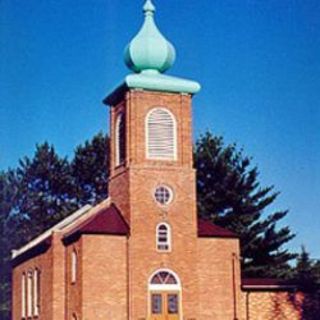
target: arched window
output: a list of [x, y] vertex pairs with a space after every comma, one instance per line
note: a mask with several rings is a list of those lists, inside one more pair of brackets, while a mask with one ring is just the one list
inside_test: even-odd
[[34, 316], [39, 316], [40, 310], [40, 270], [36, 268], [34, 272], [33, 281], [33, 306]]
[[23, 273], [21, 279], [21, 318], [24, 319], [25, 319], [27, 314], [26, 309], [26, 295], [27, 297], [26, 288], [26, 275], [27, 274]]
[[165, 160], [176, 160], [177, 155], [177, 140], [176, 125], [176, 121], [174, 117], [170, 111], [164, 108], [157, 107], [153, 109], [147, 114], [146, 121], [146, 156], [148, 159]]
[[157, 225], [156, 232], [156, 236], [157, 250], [160, 251], [171, 251], [171, 230], [170, 226], [166, 223], [161, 223]]
[[78, 263], [77, 258], [78, 260], [77, 254], [75, 250], [73, 250], [71, 254], [71, 282], [73, 285], [76, 281], [77, 277], [77, 271]]
[[32, 293], [33, 278], [33, 274], [32, 271], [29, 271], [27, 277], [27, 316], [28, 318], [32, 317], [33, 300]]
[[124, 163], [125, 159], [126, 146], [125, 131], [125, 118], [123, 113], [120, 113], [117, 117], [115, 127], [115, 162], [116, 166], [118, 166]]
[[[179, 286], [179, 282], [177, 277], [173, 272], [169, 270], [163, 269], [164, 270], [160, 270], [153, 274], [150, 280], [150, 285], [164, 285], [163, 289], [164, 288], [165, 290], [165, 286], [168, 285]], [[169, 288], [168, 286], [167, 290]]]

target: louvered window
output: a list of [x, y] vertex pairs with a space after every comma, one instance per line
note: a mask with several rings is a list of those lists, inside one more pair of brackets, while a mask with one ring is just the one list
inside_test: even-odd
[[115, 155], [116, 159], [116, 166], [118, 166], [124, 163], [125, 159], [126, 142], [125, 139], [125, 118], [123, 113], [119, 114], [116, 120], [115, 141], [115, 145], [116, 153]]
[[176, 138], [176, 122], [174, 116], [171, 114], [172, 113], [164, 108], [155, 108], [148, 113], [146, 120], [146, 155], [148, 159], [167, 160], [176, 160], [177, 145]]

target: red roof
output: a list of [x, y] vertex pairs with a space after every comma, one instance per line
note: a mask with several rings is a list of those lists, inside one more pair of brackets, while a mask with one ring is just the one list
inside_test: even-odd
[[121, 214], [117, 208], [113, 204], [109, 207], [103, 209], [99, 211], [92, 217], [78, 226], [63, 237], [65, 242], [83, 234], [101, 234], [124, 235], [129, 235], [129, 227]]
[[226, 229], [221, 227], [214, 224], [208, 220], [200, 219], [199, 217], [198, 222], [198, 236], [201, 237], [213, 237], [232, 238], [238, 238], [238, 236], [234, 233]]
[[[98, 212], [95, 215], [72, 230], [64, 236], [64, 241], [67, 242], [72, 241], [77, 238], [82, 234], [102, 234], [125, 235], [129, 235], [129, 227], [119, 210], [112, 204], [110, 207], [102, 209]], [[198, 237], [213, 237], [234, 238], [239, 237], [234, 233], [224, 228], [218, 226], [207, 220], [198, 219]]]

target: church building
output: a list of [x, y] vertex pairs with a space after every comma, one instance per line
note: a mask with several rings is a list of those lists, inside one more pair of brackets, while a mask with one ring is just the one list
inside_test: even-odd
[[13, 275], [13, 320], [242, 320], [301, 319], [300, 310], [297, 306], [299, 297], [295, 287], [272, 279], [241, 279], [239, 239], [235, 233], [198, 218], [196, 202], [196, 173], [193, 166], [192, 117], [192, 97], [201, 90], [198, 82], [164, 74], [175, 62], [175, 50], [172, 44], [161, 34], [154, 21], [155, 8], [151, 1], [147, 0], [143, 8], [144, 22], [139, 32], [125, 49], [125, 63], [132, 72], [105, 98], [104, 103], [110, 107], [110, 164], [109, 197], [94, 207], [87, 205], [69, 216], [21, 248], [12, 252]]

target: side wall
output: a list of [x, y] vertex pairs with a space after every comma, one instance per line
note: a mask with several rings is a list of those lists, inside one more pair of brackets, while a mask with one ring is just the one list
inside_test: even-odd
[[64, 248], [60, 240], [60, 236], [57, 234], [53, 234], [51, 246], [45, 252], [40, 254], [21, 263], [13, 268], [12, 285], [13, 292], [12, 295], [12, 320], [21, 320], [22, 310], [22, 276], [24, 272], [27, 278], [28, 272], [34, 272], [37, 268], [40, 272], [40, 293], [39, 297], [40, 301], [38, 317], [33, 316], [28, 319], [49, 320], [59, 320], [64, 319], [64, 304], [65, 300], [64, 289]]
[[127, 238], [122, 236], [92, 235], [82, 235], [82, 296], [83, 300], [82, 309], [82, 319], [107, 320], [105, 319], [122, 320], [127, 319], [127, 265], [126, 261], [127, 253]]
[[241, 320], [299, 320], [303, 319], [302, 314], [302, 308], [303, 297], [302, 293], [298, 292], [276, 291], [243, 291], [241, 294]]
[[206, 320], [235, 319], [239, 318], [240, 306], [240, 275], [239, 252], [239, 241], [236, 239], [222, 238], [198, 238], [198, 255], [199, 291], [200, 320]]
[[21, 320], [22, 310], [22, 277], [24, 273], [27, 277], [29, 271], [33, 272], [37, 268], [41, 273], [41, 282], [40, 309], [40, 315], [39, 319], [45, 319], [52, 320], [52, 276], [53, 274], [51, 266], [52, 262], [52, 249], [50, 248], [46, 252], [22, 263], [17, 266], [13, 268], [12, 279], [12, 320]]

